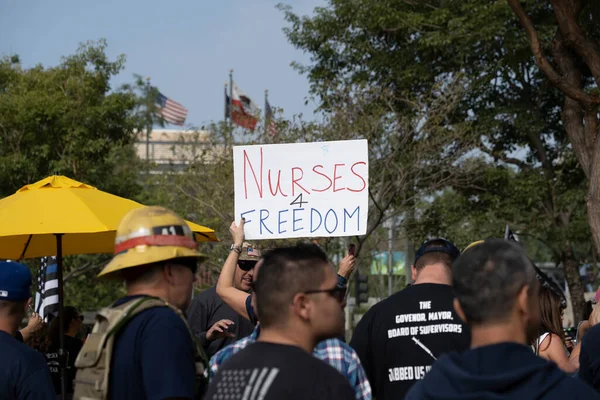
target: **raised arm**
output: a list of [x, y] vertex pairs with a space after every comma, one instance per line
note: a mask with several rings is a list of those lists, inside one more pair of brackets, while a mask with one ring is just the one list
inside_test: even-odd
[[250, 320], [246, 306], [249, 294], [234, 287], [234, 281], [237, 265], [244, 241], [244, 227], [245, 221], [243, 218], [237, 226], [234, 220], [231, 225], [230, 230], [233, 241], [234, 248], [230, 251], [229, 255], [224, 264], [217, 283], [216, 290], [219, 297], [237, 313], [247, 319]]

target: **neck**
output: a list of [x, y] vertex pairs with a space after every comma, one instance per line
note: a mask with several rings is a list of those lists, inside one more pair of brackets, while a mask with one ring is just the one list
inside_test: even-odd
[[168, 301], [168, 291], [166, 288], [154, 286], [144, 286], [138, 285], [140, 286], [131, 286], [127, 288], [127, 296], [143, 295], [161, 298], [162, 300]]
[[414, 285], [428, 283], [451, 285], [452, 281], [451, 273], [449, 268], [444, 264], [432, 264], [424, 267], [418, 274], [414, 283]]
[[68, 329], [65, 333], [66, 336], [74, 337], [76, 336], [78, 332], [77, 333], [77, 329], [70, 329], [72, 328]]
[[19, 322], [17, 321], [13, 318], [3, 318], [1, 319], [0, 320], [0, 331], [2, 331], [6, 332], [12, 336], [14, 336], [18, 330]]
[[523, 329], [515, 324], [510, 322], [499, 322], [495, 323], [482, 325], [471, 325], [471, 348], [475, 348], [485, 346], [501, 343], [509, 342], [527, 345], [526, 335]]
[[292, 345], [301, 348], [311, 354], [317, 342], [309, 335], [299, 329], [272, 327], [267, 328], [261, 325], [260, 335], [257, 341], [288, 345]]

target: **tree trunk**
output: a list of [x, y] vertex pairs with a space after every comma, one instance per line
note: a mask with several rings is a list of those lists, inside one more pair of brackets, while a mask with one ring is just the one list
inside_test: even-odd
[[574, 256], [572, 249], [561, 252], [561, 256], [560, 256], [569, 290], [573, 310], [574, 318], [573, 325], [576, 326], [578, 322], [582, 320], [585, 303], [584, 294], [584, 286], [579, 274], [579, 261]]

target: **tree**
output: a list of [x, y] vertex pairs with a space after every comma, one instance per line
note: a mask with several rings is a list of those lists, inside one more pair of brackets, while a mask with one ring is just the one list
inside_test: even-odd
[[[406, 93], [423, 93], [433, 82], [445, 82], [458, 73], [464, 76], [465, 87], [454, 111], [444, 123], [448, 129], [468, 122], [470, 127], [462, 141], [472, 146], [471, 158], [483, 156], [484, 161], [461, 159], [462, 178], [455, 179], [451, 187], [466, 198], [470, 207], [489, 207], [481, 213], [494, 213], [500, 226], [507, 222], [517, 224], [521, 231], [550, 240], [554, 258], [563, 262], [576, 310], [583, 309], [583, 289], [577, 270], [579, 255], [573, 247], [582, 238], [581, 231], [571, 226], [579, 226], [576, 195], [581, 195], [581, 174], [574, 166], [568, 138], [561, 124], [561, 100], [558, 92], [548, 85], [544, 75], [535, 67], [528, 44], [519, 33], [519, 26], [506, 2], [481, 0], [451, 1], [427, 0], [418, 2], [400, 1], [330, 1], [327, 7], [316, 8], [313, 16], [301, 17], [293, 13], [290, 7], [280, 6], [289, 24], [285, 31], [292, 44], [311, 55], [309, 65], [294, 65], [310, 79], [312, 94], [324, 99], [322, 108], [329, 109], [340, 99], [334, 95], [341, 88], [351, 88], [362, 85], [390, 90], [400, 99]], [[554, 26], [553, 16], [547, 5], [532, 1], [530, 11], [537, 18], [541, 38], [550, 38]], [[493, 186], [500, 182], [488, 168], [501, 168], [502, 176], [508, 177], [509, 167], [523, 183], [512, 191]], [[435, 187], [428, 190], [426, 179], [419, 188], [424, 198], [435, 198], [439, 193]], [[395, 112], [409, 114], [414, 113], [403, 101], [394, 104]], [[523, 189], [534, 195], [523, 203]], [[436, 234], [432, 230], [415, 229], [414, 233]], [[515, 207], [517, 212], [510, 212], [502, 207]], [[420, 221], [407, 221], [411, 227]], [[529, 210], [522, 204], [532, 205]]]
[[556, 20], [551, 50], [551, 58], [547, 57], [546, 44], [534, 25], [535, 15], [531, 19], [518, 0], [508, 0], [508, 3], [519, 20], [528, 37], [535, 60], [541, 70], [552, 84], [564, 94], [564, 103], [562, 111], [562, 121], [580, 166], [588, 179], [587, 206], [588, 216], [596, 249], [600, 252], [600, 144], [598, 108], [600, 104], [598, 89], [600, 81], [600, 27], [596, 22], [600, 14], [597, 6], [593, 2], [557, 0], [551, 0], [544, 5], [553, 13]]
[[[125, 59], [122, 55], [112, 62], [105, 53], [106, 41], [81, 45], [75, 54], [63, 58], [58, 66], [52, 67], [37, 66], [27, 69], [22, 66], [17, 56], [0, 58], [0, 196], [10, 195], [24, 185], [54, 174], [63, 174], [123, 197], [134, 198], [140, 194], [138, 179], [140, 167], [133, 147], [137, 130], [143, 123], [137, 108], [140, 101], [134, 91], [127, 88], [120, 90], [112, 90], [110, 79], [123, 70]], [[122, 284], [107, 282], [98, 284], [94, 276], [110, 256], [104, 255], [64, 257], [66, 303], [91, 310], [107, 305], [121, 294]], [[39, 260], [27, 260], [33, 272], [37, 276]]]
[[116, 61], [110, 61], [105, 53], [106, 42], [82, 44], [76, 54], [63, 58], [59, 66], [48, 68], [39, 65], [30, 69], [24, 69], [16, 56], [0, 59], [0, 195], [9, 195], [25, 184], [34, 182], [54, 173], [63, 174], [90, 184], [100, 186], [105, 190], [115, 194], [126, 196], [134, 195], [139, 189], [136, 184], [137, 174], [131, 163], [135, 158], [133, 145], [139, 120], [133, 111], [137, 101], [135, 94], [128, 91], [111, 91], [110, 79], [124, 68], [124, 56], [120, 56]]

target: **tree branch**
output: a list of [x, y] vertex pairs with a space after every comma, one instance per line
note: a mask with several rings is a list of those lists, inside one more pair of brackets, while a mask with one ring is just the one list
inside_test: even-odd
[[576, 52], [584, 61], [592, 73], [598, 86], [600, 86], [600, 49], [593, 41], [589, 40], [577, 20], [582, 8], [581, 1], [550, 0], [560, 29], [568, 46]]
[[575, 100], [588, 107], [600, 104], [600, 97], [587, 94], [578, 87], [570, 85], [552, 66], [546, 57], [543, 53], [538, 34], [532, 22], [519, 3], [519, 0], [507, 0], [509, 5], [521, 23], [527, 34], [533, 54], [538, 65], [542, 71], [548, 78], [552, 84], [562, 91], [566, 95]]

